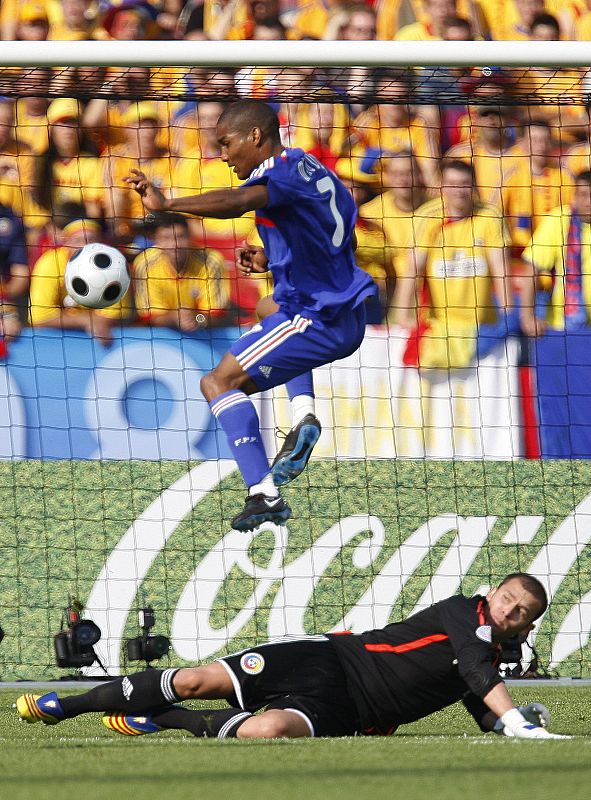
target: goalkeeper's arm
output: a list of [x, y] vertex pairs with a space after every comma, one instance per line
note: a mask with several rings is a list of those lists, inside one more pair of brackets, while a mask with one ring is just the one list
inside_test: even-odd
[[516, 708], [504, 684], [499, 682], [482, 699], [498, 720], [493, 728], [507, 736], [518, 738], [552, 739], [569, 738], [561, 735], [551, 733], [538, 725], [531, 722], [529, 716], [523, 713], [523, 709]]
[[[512, 727], [504, 724], [503, 720], [492, 711], [481, 698], [470, 692], [463, 697], [463, 702], [467, 710], [472, 716], [484, 733], [493, 731], [497, 734], [512, 737], [516, 736]], [[515, 710], [519, 712], [528, 724], [544, 730], [550, 723], [550, 713], [544, 705], [535, 702], [524, 706], [520, 706]], [[526, 735], [517, 738], [556, 738], [551, 735], [540, 737], [538, 733], [533, 737]]]

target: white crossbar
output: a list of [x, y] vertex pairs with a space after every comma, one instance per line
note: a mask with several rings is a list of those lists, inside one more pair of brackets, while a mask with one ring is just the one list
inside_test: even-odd
[[366, 42], [336, 41], [230, 41], [211, 42], [191, 41], [137, 41], [131, 42], [109, 41], [53, 41], [41, 42], [3, 41], [0, 50], [0, 66], [32, 67], [37, 66], [206, 66], [217, 67], [254, 65], [273, 66], [526, 66], [571, 67], [591, 65], [591, 42], [565, 42], [479, 41], [473, 42], [425, 41], [406, 42], [383, 41]]

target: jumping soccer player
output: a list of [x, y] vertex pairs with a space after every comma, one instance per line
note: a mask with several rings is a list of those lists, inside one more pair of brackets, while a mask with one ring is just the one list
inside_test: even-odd
[[[299, 149], [284, 149], [281, 143], [277, 116], [267, 103], [245, 100], [229, 105], [218, 119], [217, 136], [223, 159], [245, 183], [235, 189], [224, 189], [188, 197], [168, 199], [136, 169], [125, 181], [141, 195], [145, 208], [152, 212], [170, 211], [217, 218], [234, 218], [254, 209], [264, 249], [250, 260], [252, 272], [272, 271], [274, 283], [274, 300], [279, 308], [240, 338], [212, 371], [201, 379], [201, 390], [226, 435], [231, 450], [249, 491], [244, 508], [232, 521], [233, 528], [246, 532], [266, 521], [283, 524], [292, 514], [276, 487], [294, 479], [304, 469], [320, 433], [320, 424], [314, 415], [312, 369], [350, 355], [361, 345], [366, 324], [364, 300], [377, 290], [371, 278], [356, 265], [353, 253], [356, 206], [346, 187], [316, 159]], [[292, 429], [271, 471], [262, 441], [258, 416], [249, 395], [269, 389], [285, 383], [291, 400], [299, 409], [301, 421]], [[248, 255], [242, 255], [242, 265], [248, 271]]]
[[[184, 669], [148, 670], [113, 680], [81, 695], [59, 698], [54, 691], [40, 697], [25, 693], [15, 704], [22, 720], [52, 724], [89, 712], [106, 712], [102, 722], [110, 729], [128, 735], [154, 733], [164, 729], [182, 729], [203, 737], [264, 738], [392, 734], [400, 725], [412, 722], [461, 700], [482, 729], [520, 738], [562, 738], [531, 722], [543, 722], [538, 704], [517, 709], [498, 673], [499, 643], [517, 636], [526, 636], [547, 607], [547, 595], [539, 580], [525, 573], [512, 573], [484, 597], [452, 596], [398, 623], [356, 635], [331, 634], [278, 640], [218, 659], [209, 665]], [[227, 700], [230, 709], [191, 710], [175, 704], [191, 698]]]

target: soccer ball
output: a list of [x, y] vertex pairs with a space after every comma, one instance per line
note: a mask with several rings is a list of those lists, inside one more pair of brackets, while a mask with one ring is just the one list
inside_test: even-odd
[[68, 295], [78, 304], [89, 308], [100, 309], [114, 305], [126, 294], [130, 284], [130, 276], [127, 262], [123, 254], [115, 248], [101, 243], [90, 243], [76, 251], [67, 262], [65, 273], [65, 284]]

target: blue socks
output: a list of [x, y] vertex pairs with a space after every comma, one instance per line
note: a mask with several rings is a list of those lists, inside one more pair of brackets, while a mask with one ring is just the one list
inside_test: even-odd
[[293, 378], [285, 384], [285, 385], [290, 401], [299, 396], [306, 395], [314, 398], [313, 376], [311, 371], [309, 371]]
[[210, 406], [212, 412], [225, 432], [233, 456], [239, 468], [245, 483], [248, 488], [260, 483], [270, 472], [268, 461], [260, 431], [260, 422], [255, 408], [251, 400], [240, 390], [231, 390], [220, 395], [211, 401]]

